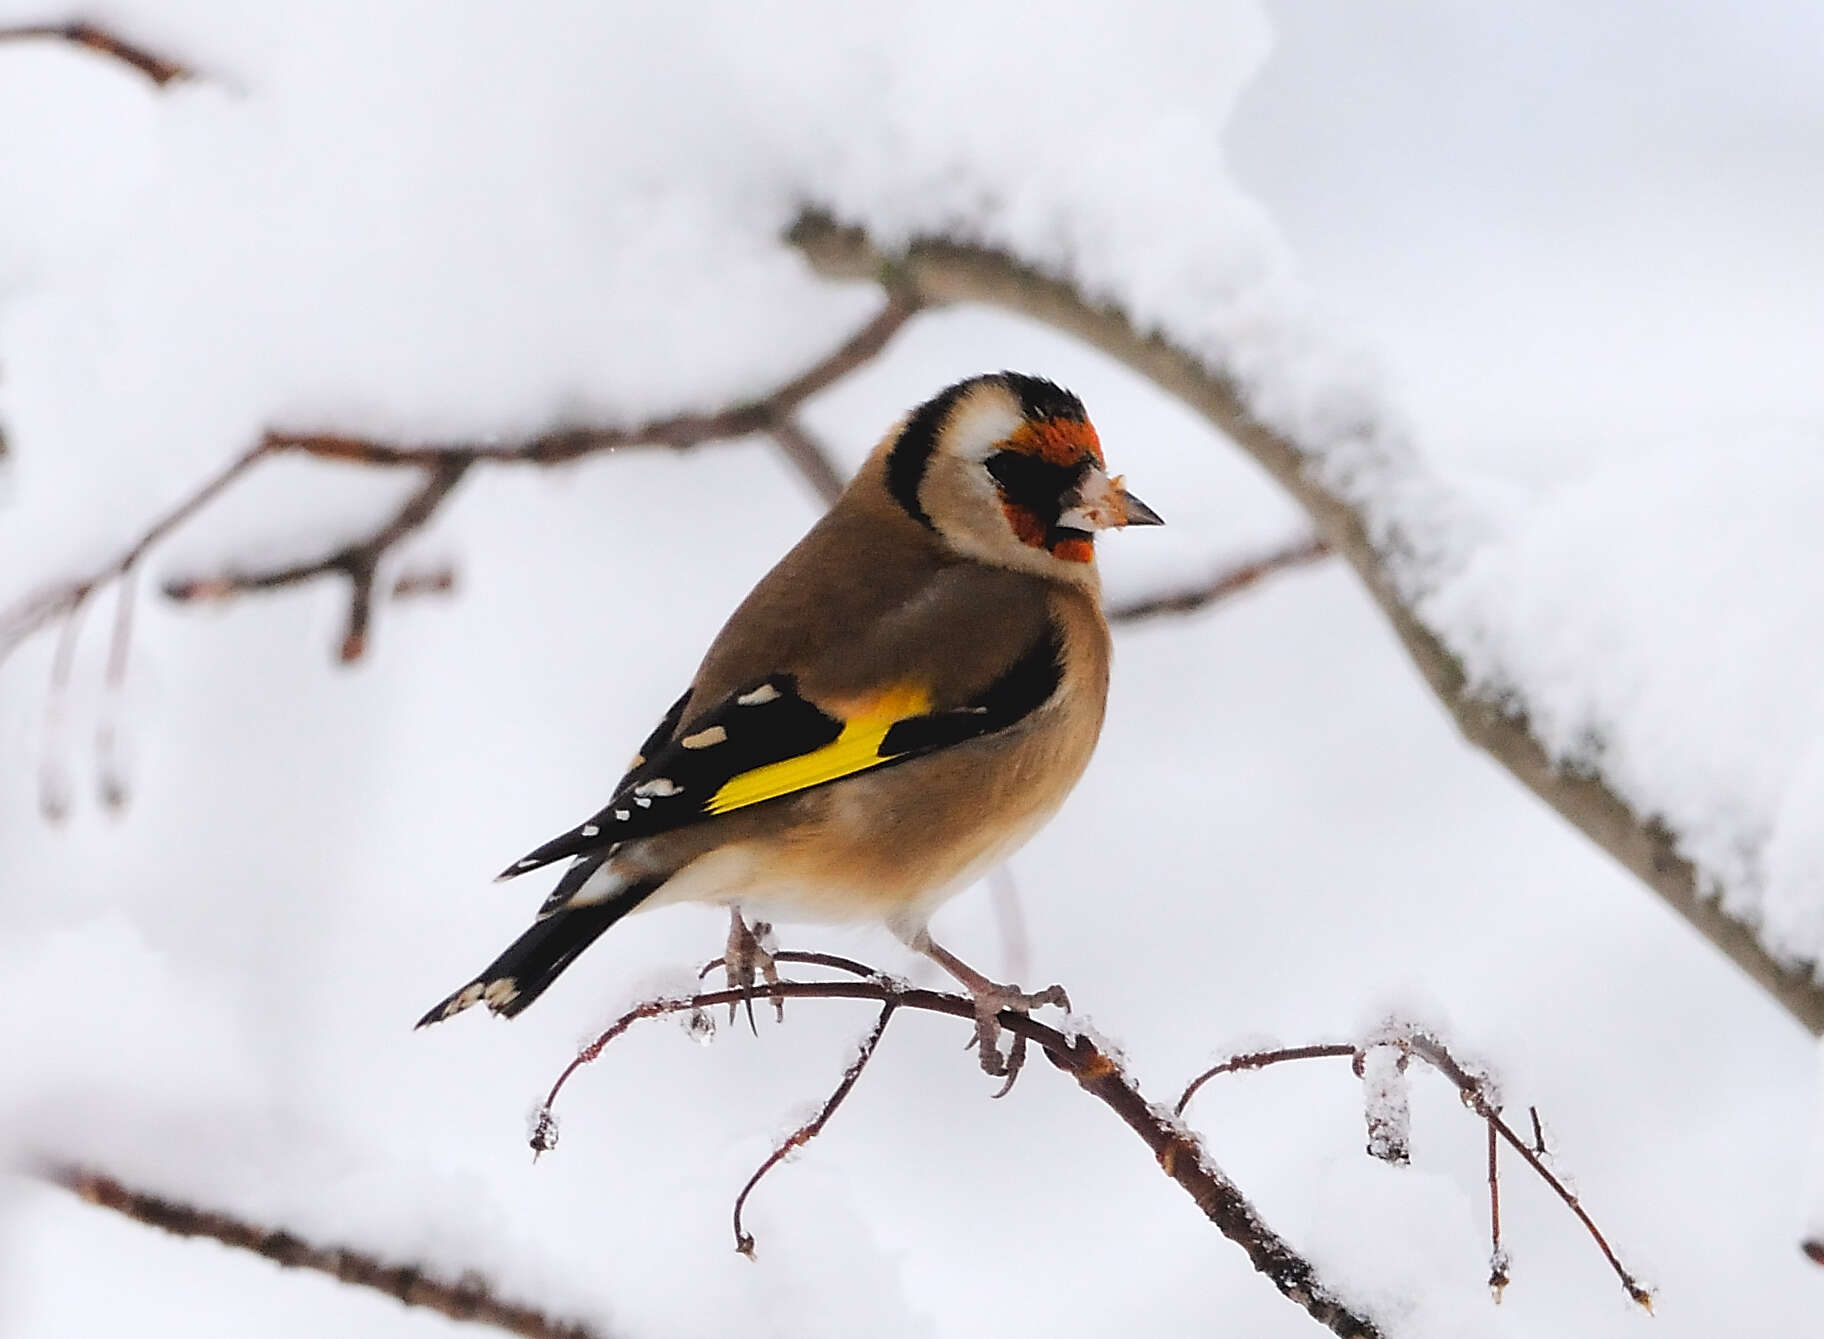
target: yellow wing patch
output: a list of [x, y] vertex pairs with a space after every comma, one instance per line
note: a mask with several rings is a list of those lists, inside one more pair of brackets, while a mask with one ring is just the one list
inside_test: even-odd
[[908, 685], [890, 689], [843, 712], [845, 723], [839, 736], [828, 744], [799, 756], [771, 763], [734, 776], [710, 798], [704, 811], [716, 815], [817, 786], [874, 767], [887, 760], [879, 756], [879, 747], [892, 727], [907, 718], [928, 713], [932, 707], [929, 691], [925, 687]]

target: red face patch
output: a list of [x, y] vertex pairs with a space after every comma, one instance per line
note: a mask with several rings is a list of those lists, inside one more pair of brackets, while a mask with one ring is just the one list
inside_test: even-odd
[[1060, 466], [1073, 466], [1087, 455], [1093, 456], [1098, 465], [1105, 466], [1105, 461], [1096, 431], [1089, 421], [1053, 418], [1041, 421], [1022, 423], [1007, 439], [1006, 445]]
[[1086, 537], [1073, 537], [1047, 543], [1048, 530], [1035, 512], [1017, 503], [1002, 501], [1003, 511], [1017, 538], [1030, 547], [1042, 549], [1062, 561], [1084, 563], [1092, 561], [1095, 555], [1093, 540]]

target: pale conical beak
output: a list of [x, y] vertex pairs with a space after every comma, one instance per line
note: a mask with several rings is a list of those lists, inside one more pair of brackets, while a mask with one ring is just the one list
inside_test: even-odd
[[1154, 510], [1127, 490], [1121, 477], [1111, 477], [1097, 468], [1088, 475], [1078, 489], [1076, 504], [1063, 512], [1058, 521], [1059, 527], [1093, 533], [1100, 530], [1135, 525], [1164, 525], [1163, 520]]
[[1128, 526], [1158, 526], [1166, 524], [1162, 518], [1148, 505], [1132, 493], [1122, 489], [1121, 495], [1125, 505], [1125, 515], [1122, 524]]

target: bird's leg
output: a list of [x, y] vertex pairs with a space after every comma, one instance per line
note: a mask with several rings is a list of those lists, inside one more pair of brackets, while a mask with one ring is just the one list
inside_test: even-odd
[[[773, 986], [780, 981], [774, 954], [776, 946], [772, 926], [768, 922], [756, 921], [750, 929], [737, 906], [730, 905], [730, 925], [724, 962], [729, 988], [742, 990], [750, 1027], [757, 1034], [752, 1002], [752, 991], [757, 975]], [[783, 1022], [783, 998], [774, 997], [777, 1021]], [[735, 1018], [736, 1004], [730, 1002], [730, 1019]]]
[[970, 1046], [977, 1051], [983, 1070], [990, 1075], [1006, 1079], [996, 1098], [1009, 1092], [1026, 1058], [1025, 1038], [1016, 1033], [1004, 1058], [998, 1049], [1002, 1029], [998, 1017], [1002, 1010], [1025, 1014], [1044, 1005], [1054, 1005], [1068, 1012], [1070, 1005], [1063, 987], [1054, 984], [1034, 994], [1021, 991], [1018, 987], [996, 983], [935, 942], [926, 931], [920, 931], [907, 940], [909, 946], [933, 960], [964, 985], [971, 995], [976, 1009], [976, 1023]]

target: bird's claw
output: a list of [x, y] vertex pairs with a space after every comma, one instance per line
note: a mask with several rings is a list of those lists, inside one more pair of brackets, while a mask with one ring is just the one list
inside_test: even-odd
[[1003, 1011], [1024, 1015], [1049, 1004], [1068, 1012], [1070, 1008], [1068, 997], [1061, 985], [1052, 985], [1039, 992], [1025, 993], [1012, 987], [998, 986], [974, 993], [975, 1027], [967, 1048], [976, 1051], [984, 1073], [1005, 1079], [1003, 1085], [993, 1096], [1000, 1099], [1010, 1091], [1024, 1064], [1027, 1052], [1027, 1039], [1018, 1032], [1014, 1033], [1005, 1055], [1000, 1051], [1000, 1039], [1003, 1029], [999, 1016]]
[[[756, 921], [750, 929], [738, 910], [731, 908], [731, 920], [724, 960], [724, 966], [729, 988], [740, 990], [751, 1030], [757, 1035], [753, 1006], [753, 991], [757, 979], [762, 979], [770, 986], [778, 985], [780, 979], [774, 953], [776, 945], [772, 926], [768, 922]], [[774, 1001], [777, 1021], [783, 1022], [784, 1000], [776, 995]], [[736, 1017], [737, 1003], [730, 1001], [730, 1022]]]

